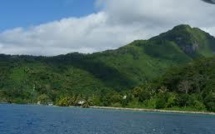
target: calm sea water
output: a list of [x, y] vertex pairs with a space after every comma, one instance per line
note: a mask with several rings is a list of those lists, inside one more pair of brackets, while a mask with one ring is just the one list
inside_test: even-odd
[[92, 109], [73, 108], [69, 107], [64, 108], [60, 107], [41, 106], [27, 105], [13, 105], [2, 104], [0, 107], [0, 134], [215, 134], [215, 116], [209, 115], [178, 114], [168, 113], [157, 113], [130, 111], [114, 110]]

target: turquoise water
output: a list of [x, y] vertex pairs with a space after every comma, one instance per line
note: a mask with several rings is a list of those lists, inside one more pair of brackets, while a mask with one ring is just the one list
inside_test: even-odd
[[13, 105], [2, 104], [0, 107], [0, 134], [215, 134], [215, 116], [209, 115], [182, 114], [164, 113], [143, 112], [131, 111], [114, 110], [92, 109], [88, 109], [65, 107], [36, 106], [32, 105]]

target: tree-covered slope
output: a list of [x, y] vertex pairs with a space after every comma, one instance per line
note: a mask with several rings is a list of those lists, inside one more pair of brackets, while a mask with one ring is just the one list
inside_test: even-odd
[[169, 70], [163, 75], [155, 80], [151, 81], [150, 83], [146, 83], [141, 86], [134, 88], [130, 93], [133, 97], [129, 102], [131, 107], [135, 103], [143, 107], [169, 109], [175, 109], [194, 110], [211, 111], [215, 112], [215, 57], [211, 58], [205, 58], [194, 61], [182, 67], [176, 67]]
[[130, 89], [143, 83], [151, 80], [165, 73], [166, 70], [171, 67], [178, 66], [191, 61], [195, 58], [206, 57], [212, 56], [215, 49], [215, 38], [197, 28], [192, 28], [186, 25], [180, 25], [167, 32], [159, 35], [148, 40], [137, 40], [125, 46], [115, 50], [110, 50], [92, 54], [84, 54], [74, 53], [50, 57], [22, 56], [18, 56], [0, 55], [0, 95], [3, 101], [9, 101], [16, 102], [21, 101], [30, 102], [35, 102], [39, 99], [44, 98], [51, 101], [55, 101], [62, 96], [71, 95], [91, 96], [94, 95], [98, 96], [104, 91], [123, 91], [126, 89]]

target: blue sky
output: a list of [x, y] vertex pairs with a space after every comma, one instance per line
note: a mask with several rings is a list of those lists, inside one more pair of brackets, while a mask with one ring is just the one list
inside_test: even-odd
[[28, 27], [32, 25], [36, 25], [41, 24], [52, 21], [58, 20], [62, 18], [65, 18], [73, 16], [74, 17], [80, 17], [85, 16], [94, 12], [96, 12], [94, 5], [95, 1], [93, 0], [2, 0], [0, 6], [0, 21], [1, 19], [0, 27], [0, 31], [17, 27]]
[[204, 2], [201, 0], [177, 0], [1, 0], [0, 7], [0, 53], [9, 54], [45, 55], [50, 56], [69, 53], [73, 52], [90, 53], [107, 50], [108, 49], [116, 49], [138, 39], [148, 39], [170, 29], [179, 24], [188, 24], [194, 27], [198, 27], [215, 36], [215, 17], [213, 17], [215, 12], [215, 5]]

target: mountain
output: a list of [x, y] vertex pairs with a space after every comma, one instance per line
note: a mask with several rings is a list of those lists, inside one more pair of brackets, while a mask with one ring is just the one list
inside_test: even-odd
[[69, 54], [50, 57], [34, 56], [0, 55], [0, 96], [2, 101], [23, 102], [34, 102], [43, 98], [53, 101], [63, 96], [69, 95], [84, 96], [95, 96], [110, 92], [122, 92], [137, 86], [145, 82], [150, 81], [165, 73], [167, 69], [177, 66], [180, 66], [193, 60], [204, 57], [209, 57], [213, 56], [215, 49], [215, 38], [203, 31], [197, 28], [192, 28], [188, 25], [179, 25], [168, 31], [148, 40], [137, 40], [127, 45], [115, 50], [109, 50], [92, 54], [69, 53]]

